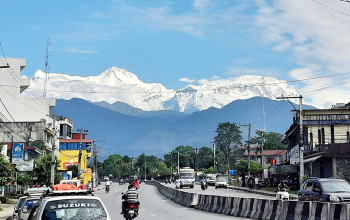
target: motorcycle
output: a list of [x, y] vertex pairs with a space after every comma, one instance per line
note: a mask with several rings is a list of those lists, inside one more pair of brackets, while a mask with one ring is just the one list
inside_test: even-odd
[[[131, 220], [137, 217], [138, 215], [138, 211], [136, 205], [137, 204], [131, 203], [127, 203], [129, 204], [125, 207], [123, 208], [125, 209], [123, 213], [123, 217], [127, 220]], [[124, 193], [122, 193], [122, 199], [126, 200]]]
[[206, 189], [206, 185], [204, 181], [201, 181], [201, 189], [204, 190]]
[[136, 205], [132, 203], [131, 204], [130, 202], [129, 207], [125, 207], [125, 210], [124, 215], [123, 215], [126, 220], [130, 220], [136, 218], [137, 216], [137, 214]]
[[284, 188], [284, 189], [279, 190], [278, 192], [277, 190], [276, 199], [279, 200], [289, 200], [290, 196], [289, 195], [289, 189]]
[[180, 184], [181, 184], [179, 179], [176, 179], [175, 184], [175, 188], [178, 189], [180, 188]]
[[105, 190], [107, 193], [110, 191], [110, 186], [108, 185], [106, 185]]

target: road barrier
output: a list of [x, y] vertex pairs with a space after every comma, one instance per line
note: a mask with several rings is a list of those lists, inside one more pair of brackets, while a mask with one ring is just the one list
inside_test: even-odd
[[329, 203], [301, 201], [297, 201], [268, 199], [246, 198], [230, 197], [211, 195], [207, 195], [185, 192], [180, 190], [176, 190], [163, 185], [155, 181], [147, 181], [147, 184], [155, 185], [163, 195], [177, 203], [187, 207], [192, 207], [196, 209], [210, 212], [254, 219], [271, 220], [350, 220], [350, 204], [334, 203]]

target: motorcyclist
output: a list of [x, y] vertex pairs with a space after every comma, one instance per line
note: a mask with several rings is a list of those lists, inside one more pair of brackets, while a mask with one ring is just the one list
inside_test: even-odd
[[139, 187], [140, 189], [140, 185], [138, 179], [135, 179], [132, 184], [138, 189]]
[[207, 188], [207, 186], [206, 188], [207, 183], [204, 177], [203, 178], [201, 181], [201, 187], [203, 190]]
[[138, 200], [138, 194], [136, 186], [134, 184], [130, 184], [128, 187], [128, 191], [123, 194], [122, 199], [124, 200], [122, 203], [122, 212], [119, 214], [124, 214], [127, 206], [128, 208], [131, 203], [135, 204], [136, 210], [135, 208], [135, 213], [136, 217], [138, 215], [138, 211], [140, 207], [140, 203]]
[[285, 191], [289, 191], [289, 188], [285, 180], [281, 180], [277, 187], [277, 191], [281, 192]]
[[106, 190], [107, 191], [111, 190], [110, 189], [110, 182], [108, 179], [105, 184]]

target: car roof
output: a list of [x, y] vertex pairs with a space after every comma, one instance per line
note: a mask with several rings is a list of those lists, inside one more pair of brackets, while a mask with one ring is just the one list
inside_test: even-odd
[[101, 201], [99, 197], [91, 196], [68, 196], [67, 195], [63, 196], [46, 197], [42, 200], [48, 200], [52, 201], [59, 200], [63, 200], [80, 199], [86, 199], [97, 200]]

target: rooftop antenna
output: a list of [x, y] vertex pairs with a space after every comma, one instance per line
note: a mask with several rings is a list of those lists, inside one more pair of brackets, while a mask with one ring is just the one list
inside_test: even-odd
[[45, 65], [45, 73], [44, 86], [44, 90], [43, 97], [46, 97], [47, 87], [47, 82], [49, 77], [48, 76], [48, 71], [49, 67], [48, 67], [49, 51], [49, 47], [50, 43], [49, 42], [49, 38], [47, 38], [46, 43], [46, 50]]

